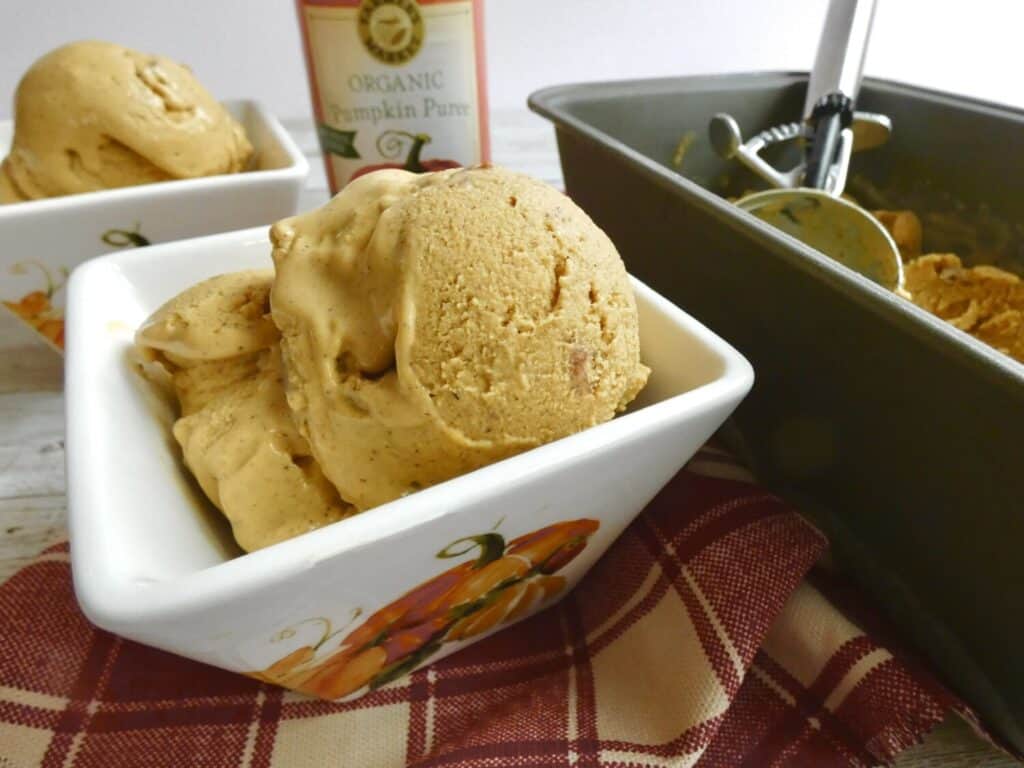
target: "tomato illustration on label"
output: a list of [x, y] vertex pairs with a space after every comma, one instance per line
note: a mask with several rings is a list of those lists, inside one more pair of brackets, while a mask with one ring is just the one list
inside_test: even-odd
[[425, 145], [431, 142], [430, 135], [423, 133], [413, 133], [397, 130], [388, 130], [378, 136], [376, 143], [379, 154], [386, 158], [400, 158], [403, 149], [406, 149], [404, 159], [391, 162], [369, 165], [355, 171], [349, 179], [351, 181], [361, 176], [378, 170], [389, 169], [400, 169], [416, 173], [430, 172], [462, 167], [460, 162], [448, 159], [422, 159], [421, 154]]
[[326, 699], [343, 698], [365, 687], [372, 690], [412, 672], [447, 643], [466, 640], [523, 618], [550, 601], [566, 589], [566, 577], [555, 574], [579, 555], [601, 523], [588, 518], [556, 523], [507, 542], [501, 534], [493, 531], [456, 540], [437, 553], [437, 558], [454, 558], [476, 552], [476, 556], [424, 582], [371, 615], [338, 643], [331, 641], [344, 630], [332, 631], [328, 618], [309, 619], [301, 623], [318, 622], [325, 628], [317, 644], [294, 649], [261, 671], [247, 673], [252, 677]]

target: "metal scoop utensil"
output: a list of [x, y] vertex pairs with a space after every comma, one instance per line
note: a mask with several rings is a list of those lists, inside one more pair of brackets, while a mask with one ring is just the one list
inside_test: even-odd
[[[714, 115], [708, 128], [711, 142], [719, 156], [737, 159], [776, 188], [739, 199], [738, 206], [892, 291], [903, 288], [902, 264], [896, 243], [880, 223], [861, 208], [841, 198], [852, 152], [877, 146], [887, 141], [892, 125], [885, 115], [853, 111], [859, 89], [876, 0], [831, 0], [806, 95], [803, 122], [786, 124], [765, 130], [744, 143], [737, 122], [727, 114]], [[759, 154], [768, 146], [795, 140], [804, 140], [804, 161], [788, 171], [779, 171]]]

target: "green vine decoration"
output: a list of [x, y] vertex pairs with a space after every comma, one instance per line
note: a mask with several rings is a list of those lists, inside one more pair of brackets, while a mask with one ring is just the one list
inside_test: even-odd
[[[478, 548], [480, 553], [473, 567], [478, 569], [501, 557], [505, 549], [505, 540], [501, 534], [493, 532], [460, 538], [450, 543], [436, 554], [436, 558], [445, 559], [456, 558], [469, 553]], [[453, 549], [462, 544], [461, 548]]]
[[150, 240], [140, 233], [140, 222], [135, 222], [134, 228], [130, 230], [126, 229], [108, 229], [101, 236], [101, 240], [105, 243], [114, 247], [142, 247], [150, 245]]
[[69, 275], [69, 270], [65, 267], [59, 267], [58, 272], [63, 279], [59, 280], [55, 279], [49, 268], [43, 263], [33, 260], [18, 261], [10, 266], [9, 271], [11, 275], [20, 275], [27, 274], [31, 268], [35, 268], [43, 277], [45, 284], [45, 290], [43, 291], [48, 299], [52, 299], [56, 293], [60, 291], [64, 286]]
[[357, 607], [352, 609], [349, 619], [340, 627], [334, 629], [331, 620], [326, 617], [315, 617], [303, 620], [281, 630], [270, 639], [272, 643], [280, 642], [294, 637], [299, 627], [308, 624], [320, 624], [322, 628], [321, 637], [311, 648], [317, 650], [331, 639], [350, 627], [353, 622], [362, 616], [363, 608]]

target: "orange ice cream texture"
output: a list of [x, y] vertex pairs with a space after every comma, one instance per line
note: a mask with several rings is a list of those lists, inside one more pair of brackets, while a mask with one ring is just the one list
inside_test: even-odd
[[[562, 193], [526, 176], [490, 167], [422, 174], [386, 169], [358, 178], [320, 210], [278, 222], [271, 230], [275, 271], [222, 276], [185, 291], [139, 330], [137, 344], [171, 371], [183, 414], [174, 429], [188, 466], [212, 501], [225, 511], [243, 548], [254, 549], [298, 532], [282, 522], [295, 515], [306, 526], [331, 522], [605, 421], [624, 409], [645, 384], [649, 371], [640, 361], [637, 311], [629, 279], [611, 240]], [[265, 466], [294, 466], [288, 475], [316, 490], [316, 519], [270, 505], [269, 486], [230, 479], [272, 441], [281, 448]]]
[[187, 68], [165, 57], [153, 56], [106, 42], [84, 41], [61, 46], [40, 58], [28, 69], [16, 89], [14, 113], [15, 131], [10, 151], [0, 167], [0, 204], [176, 179], [190, 178], [243, 171], [254, 151], [241, 125], [208, 93]]

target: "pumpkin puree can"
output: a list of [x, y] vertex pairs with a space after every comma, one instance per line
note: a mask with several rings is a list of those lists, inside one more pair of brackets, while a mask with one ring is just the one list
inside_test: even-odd
[[490, 160], [483, 41], [483, 0], [296, 0], [317, 129], [332, 195], [358, 175], [383, 167], [403, 168], [417, 172], [484, 163]]

